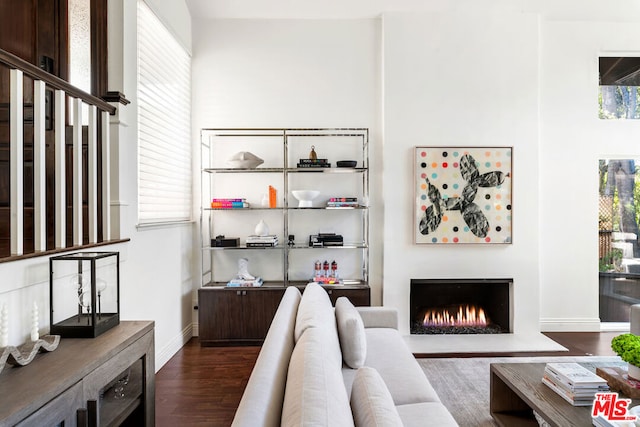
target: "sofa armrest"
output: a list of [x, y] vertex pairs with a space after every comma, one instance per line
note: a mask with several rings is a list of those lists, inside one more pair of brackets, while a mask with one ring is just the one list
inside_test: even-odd
[[398, 329], [398, 313], [396, 309], [384, 307], [356, 307], [363, 321], [365, 328], [387, 328]]

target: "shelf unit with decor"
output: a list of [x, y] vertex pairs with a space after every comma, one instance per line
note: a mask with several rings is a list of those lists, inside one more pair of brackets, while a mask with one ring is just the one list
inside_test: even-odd
[[[313, 277], [315, 261], [336, 261], [342, 285], [324, 286], [334, 301], [338, 296], [347, 295], [358, 305], [370, 305], [370, 290], [368, 285], [369, 239], [369, 133], [367, 128], [286, 128], [230, 129], [201, 129], [201, 198], [202, 278], [199, 293], [199, 326], [201, 343], [213, 345], [219, 341], [255, 344], [263, 339], [278, 303], [265, 305], [261, 308], [261, 298], [278, 301], [287, 286], [304, 287]], [[259, 288], [230, 288], [225, 284], [238, 273], [238, 260], [248, 258], [248, 272], [263, 279], [265, 283]], [[278, 243], [273, 247], [259, 248], [247, 246], [246, 237], [253, 234], [260, 219], [268, 225], [270, 235], [277, 235]], [[309, 247], [310, 236], [322, 233], [333, 233], [344, 236], [342, 246]], [[226, 161], [242, 152], [248, 152], [265, 161], [256, 167], [243, 169], [230, 166]], [[300, 206], [292, 190], [315, 190], [319, 193], [310, 206]], [[210, 207], [214, 199], [244, 199], [250, 206], [242, 208]], [[312, 148], [319, 159], [326, 159], [331, 167], [299, 167], [300, 159], [309, 159]], [[357, 200], [357, 205], [342, 207], [326, 206], [331, 197], [349, 197]], [[239, 238], [239, 245], [232, 247], [215, 247], [215, 238], [221, 234], [227, 239]], [[268, 199], [269, 185], [277, 192], [274, 207], [262, 206]], [[268, 319], [264, 327], [250, 327], [246, 323], [252, 321], [250, 316]], [[357, 164], [353, 167], [337, 167], [337, 161], [352, 160]], [[231, 327], [214, 326], [242, 322], [234, 327], [236, 332], [230, 332]], [[227, 313], [225, 322], [218, 317], [221, 312]], [[232, 297], [221, 291], [232, 292]]]

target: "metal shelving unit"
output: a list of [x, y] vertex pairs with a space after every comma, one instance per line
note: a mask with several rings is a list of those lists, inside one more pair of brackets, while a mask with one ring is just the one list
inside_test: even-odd
[[[200, 227], [202, 242], [202, 286], [223, 286], [230, 277], [222, 279], [216, 276], [216, 254], [247, 252], [247, 256], [258, 255], [268, 257], [272, 254], [281, 253], [282, 267], [281, 278], [263, 278], [266, 283], [285, 286], [299, 286], [309, 280], [301, 277], [299, 266], [292, 265], [293, 254], [329, 254], [333, 255], [350, 251], [359, 253], [359, 266], [350, 266], [356, 277], [343, 277], [346, 286], [368, 286], [369, 214], [368, 208], [369, 190], [369, 133], [367, 128], [300, 128], [296, 129], [274, 128], [206, 128], [201, 130], [201, 151], [202, 157]], [[292, 245], [287, 245], [287, 237], [302, 228], [292, 225], [294, 216], [307, 215], [345, 215], [358, 216], [357, 221], [350, 217], [349, 222], [359, 224], [358, 239], [344, 240], [344, 246], [318, 247], [307, 246], [297, 233], [297, 241]], [[311, 178], [319, 185], [325, 180], [332, 180], [357, 186], [358, 196], [361, 205], [352, 207], [303, 207], [293, 206], [290, 194], [291, 183]], [[233, 215], [233, 220], [228, 219], [227, 224], [235, 222], [240, 228], [259, 219], [259, 214], [280, 215], [279, 225], [272, 224], [272, 233], [281, 236], [278, 246], [263, 248], [247, 247], [241, 243], [240, 247], [211, 247], [210, 242], [216, 235], [234, 233], [235, 229], [221, 229], [219, 216]], [[333, 160], [340, 160], [341, 153], [351, 153], [359, 163], [357, 168], [296, 168], [296, 162], [310, 145], [321, 146], [323, 155], [327, 154]], [[231, 209], [211, 208], [207, 205], [212, 197], [226, 197], [230, 188], [221, 189], [216, 180], [217, 176], [233, 177], [234, 194], [249, 193], [251, 207]], [[281, 188], [277, 208], [260, 207], [253, 187], [242, 180], [252, 176], [263, 182], [270, 176]], [[251, 151], [265, 159], [264, 167], [260, 166], [254, 169], [236, 169], [225, 167], [224, 163], [230, 152]], [[250, 232], [237, 237], [245, 238]], [[297, 223], [305, 222], [297, 217]]]

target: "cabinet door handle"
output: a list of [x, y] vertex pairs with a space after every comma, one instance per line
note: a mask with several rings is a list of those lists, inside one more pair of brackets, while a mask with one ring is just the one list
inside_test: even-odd
[[247, 295], [247, 291], [242, 291], [242, 295], [245, 296]]
[[327, 294], [332, 295], [333, 290], [330, 289], [326, 291], [329, 293]]
[[236, 292], [238, 296], [242, 295], [241, 291], [237, 290], [239, 291], [236, 291]]

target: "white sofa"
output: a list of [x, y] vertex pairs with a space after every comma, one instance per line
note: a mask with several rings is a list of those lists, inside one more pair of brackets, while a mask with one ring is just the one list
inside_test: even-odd
[[233, 421], [233, 426], [373, 426], [458, 426], [440, 400], [397, 330], [397, 314], [395, 310], [379, 307], [355, 307], [345, 298], [339, 298], [334, 311], [326, 291], [316, 284], [308, 284], [302, 296], [297, 288], [291, 287], [286, 291], [273, 320]]

